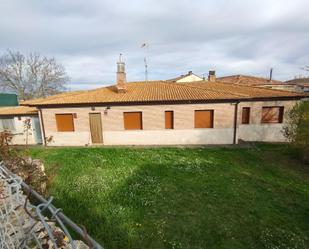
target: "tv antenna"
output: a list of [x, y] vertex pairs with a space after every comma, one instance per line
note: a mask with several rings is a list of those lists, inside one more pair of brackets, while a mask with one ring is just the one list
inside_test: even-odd
[[147, 84], [148, 80], [148, 67], [147, 58], [149, 50], [149, 44], [147, 43], [143, 43], [141, 46], [141, 48], [143, 48], [145, 52], [144, 57], [145, 74], [145, 81]]

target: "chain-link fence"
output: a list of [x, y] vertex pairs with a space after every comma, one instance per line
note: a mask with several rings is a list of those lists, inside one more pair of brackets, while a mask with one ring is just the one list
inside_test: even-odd
[[[38, 248], [42, 249], [55, 248], [70, 248], [74, 249], [89, 248], [102, 249], [104, 248], [88, 235], [85, 228], [82, 229], [66, 216], [61, 210], [56, 208], [52, 203], [53, 198], [51, 197], [47, 200], [23, 182], [21, 178], [13, 174], [0, 161], [0, 249], [29, 248]], [[81, 240], [75, 240], [71, 235], [69, 231], [73, 231], [79, 236]], [[28, 198], [35, 199], [36, 206], [30, 202]]]

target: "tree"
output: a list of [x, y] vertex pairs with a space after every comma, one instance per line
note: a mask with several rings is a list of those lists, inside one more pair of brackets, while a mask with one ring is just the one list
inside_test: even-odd
[[38, 53], [31, 53], [28, 55], [24, 55], [19, 52], [13, 52], [8, 49], [8, 52], [0, 57], [0, 89], [5, 90], [12, 91], [18, 95], [20, 99], [29, 99], [43, 97], [59, 93], [65, 89], [65, 85], [69, 79], [65, 71], [65, 68], [60, 64], [58, 64], [54, 58], [48, 58]]
[[305, 161], [309, 161], [309, 101], [302, 101], [294, 106], [288, 113], [286, 123], [283, 129], [284, 136], [301, 152], [302, 158]]
[[308, 71], [309, 71], [309, 65], [304, 65], [306, 66], [302, 67], [303, 70]]

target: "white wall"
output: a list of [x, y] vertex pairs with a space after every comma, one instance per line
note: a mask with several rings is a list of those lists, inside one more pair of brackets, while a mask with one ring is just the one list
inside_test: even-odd
[[80, 132], [49, 132], [47, 137], [52, 137], [52, 138], [51, 142], [47, 143], [47, 145], [52, 146], [84, 146], [90, 144], [91, 144], [91, 137], [90, 132], [84, 131], [86, 132], [82, 132], [78, 131]]
[[[21, 145], [22, 145], [26, 144], [27, 136], [25, 131], [24, 130], [24, 121], [27, 119], [31, 119], [31, 117], [29, 116], [21, 116], [21, 118], [19, 121], [18, 117], [14, 117], [15, 127], [15, 131], [12, 132], [13, 135], [12, 144]], [[28, 144], [36, 144], [32, 127], [28, 130]], [[32, 122], [31, 123], [32, 125]]]
[[237, 134], [238, 139], [241, 139], [245, 141], [253, 141], [274, 142], [285, 142], [286, 140], [282, 132], [283, 124], [250, 124], [248, 125], [239, 125], [238, 129]]
[[199, 129], [177, 130], [160, 130], [144, 131], [146, 130], [138, 131], [114, 131], [104, 132], [103, 135], [104, 144], [109, 145], [115, 145], [119, 144], [126, 145], [174, 145], [207, 144], [229, 144], [233, 143], [233, 129], [225, 128], [227, 129], [214, 129], [210, 128], [208, 129]]
[[181, 83], [184, 82], [192, 82], [204, 80], [202, 78], [193, 74], [192, 74], [190, 75], [189, 75], [181, 79], [176, 81], [177, 82]]

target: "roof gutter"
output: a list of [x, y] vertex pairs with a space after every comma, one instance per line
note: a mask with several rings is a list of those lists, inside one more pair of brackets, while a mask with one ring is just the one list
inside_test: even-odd
[[237, 132], [237, 128], [238, 112], [238, 106], [240, 102], [241, 101], [237, 101], [235, 104], [234, 115], [234, 122], [233, 129], [234, 127], [233, 132], [233, 142], [234, 146], [236, 144]]
[[41, 125], [43, 138], [44, 146], [46, 146], [46, 139], [45, 130], [43, 118], [42, 112], [41, 108], [38, 108], [39, 112], [40, 116], [39, 114]]

